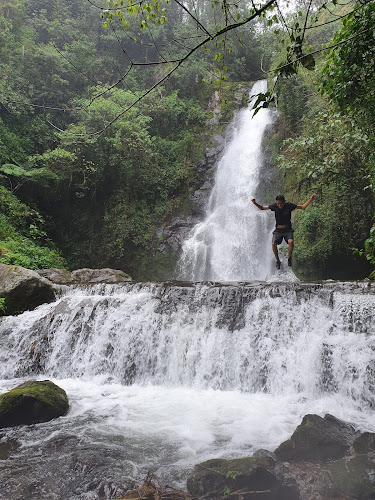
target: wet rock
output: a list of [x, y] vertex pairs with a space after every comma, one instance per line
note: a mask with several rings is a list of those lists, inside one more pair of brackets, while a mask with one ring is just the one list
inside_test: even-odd
[[0, 264], [0, 297], [5, 297], [6, 315], [15, 315], [23, 312], [27, 310], [31, 310], [44, 303], [49, 303], [55, 301], [55, 289], [53, 284], [48, 280], [39, 275], [37, 272], [18, 266], [13, 266]]
[[328, 414], [323, 418], [317, 415], [312, 414], [304, 416], [302, 422], [295, 430], [290, 439], [280, 445], [275, 452], [279, 459], [284, 461], [315, 460], [324, 460], [337, 459], [342, 457], [347, 453], [357, 434], [354, 428], [351, 424], [342, 421]]
[[21, 445], [22, 444], [18, 441], [14, 439], [9, 439], [9, 440], [2, 442], [0, 442], [0, 460], [6, 460], [10, 457], [12, 453], [18, 449]]
[[212, 460], [199, 464], [194, 469], [192, 475], [188, 478], [187, 485], [189, 492], [196, 497], [211, 500], [226, 498], [228, 495], [245, 500], [259, 499], [266, 500], [300, 500], [300, 495], [298, 486], [286, 467], [279, 461], [275, 455], [265, 450], [260, 450], [252, 457], [229, 460], [220, 459]]
[[175, 217], [167, 227], [163, 228], [159, 228], [156, 234], [157, 238], [161, 240], [161, 242], [158, 246], [158, 250], [163, 253], [167, 248], [171, 249], [175, 252], [178, 252], [181, 248], [183, 242], [187, 237], [191, 229], [195, 224], [199, 222], [199, 219], [193, 216], [189, 215], [190, 216], [181, 216]]
[[375, 458], [373, 454], [369, 455], [359, 455], [338, 460], [329, 465], [329, 473], [336, 490], [337, 496], [345, 494], [347, 498], [351, 498], [359, 500], [367, 500], [375, 498], [375, 479], [374, 475], [375, 467]]
[[71, 281], [71, 272], [67, 270], [63, 269], [60, 269], [52, 268], [50, 269], [41, 269], [37, 270], [37, 273], [43, 277], [57, 284], [63, 284], [67, 283]]
[[79, 283], [113, 283], [126, 282], [131, 281], [131, 277], [123, 271], [108, 268], [98, 269], [91, 269], [86, 268], [73, 271], [71, 275], [72, 277], [72, 282]]
[[57, 284], [72, 284], [79, 283], [81, 284], [106, 283], [110, 284], [131, 281], [131, 277], [123, 271], [108, 268], [96, 269], [82, 268], [84, 269], [79, 269], [72, 272], [66, 270], [56, 269], [42, 269], [37, 271], [40, 275]]
[[38, 423], [45, 422], [66, 414], [69, 408], [68, 398], [65, 391], [50, 381], [47, 380], [43, 381], [29, 381], [21, 384], [7, 393], [0, 395], [0, 428], [12, 427], [20, 425], [28, 425]]
[[334, 500], [332, 499], [343, 500], [347, 498], [338, 493], [338, 491], [332, 480], [326, 464], [303, 462], [293, 462], [288, 465], [291, 474], [295, 478], [299, 488], [301, 496], [301, 500]]
[[193, 216], [197, 216], [203, 219], [208, 202], [212, 189], [212, 181], [206, 181], [200, 188], [192, 193], [190, 197], [191, 205], [191, 211]]
[[356, 453], [361, 454], [363, 454], [371, 452], [375, 452], [375, 433], [365, 432], [361, 434], [354, 440], [353, 445], [353, 447]]

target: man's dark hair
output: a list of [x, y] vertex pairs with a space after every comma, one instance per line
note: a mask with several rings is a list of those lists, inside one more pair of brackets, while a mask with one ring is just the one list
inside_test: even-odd
[[285, 201], [285, 199], [284, 195], [280, 195], [282, 194], [276, 196], [276, 200], [283, 201]]

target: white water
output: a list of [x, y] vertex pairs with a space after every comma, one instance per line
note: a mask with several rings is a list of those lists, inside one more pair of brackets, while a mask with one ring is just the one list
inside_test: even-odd
[[[67, 416], [45, 424], [6, 430], [6, 439], [17, 437], [24, 445], [11, 461], [0, 463], [0, 477], [13, 493], [17, 481], [31, 481], [62, 472], [55, 495], [44, 493], [41, 485], [28, 498], [61, 498], [64, 488], [71, 492], [67, 498], [97, 498], [94, 493], [99, 487], [94, 478], [106, 478], [107, 483], [123, 486], [128, 478], [142, 478], [148, 469], [154, 469], [162, 479], [184, 487], [186, 475], [196, 463], [210, 458], [245, 456], [260, 448], [273, 449], [290, 435], [306, 413], [331, 414], [354, 423], [362, 430], [375, 431], [373, 416], [375, 373], [374, 361], [375, 289], [371, 284], [340, 284], [312, 285], [280, 284], [221, 286], [200, 285], [184, 286], [153, 284], [99, 287], [70, 290], [55, 303], [0, 322], [0, 393], [28, 378], [51, 379], [66, 390], [71, 402], [71, 410]], [[25, 490], [11, 498], [24, 499]]]
[[[268, 274], [271, 260], [270, 234], [273, 221], [271, 216], [256, 209], [251, 202], [256, 195], [259, 184], [259, 177], [264, 161], [261, 148], [262, 138], [267, 127], [272, 124], [274, 113], [268, 109], [263, 109], [253, 118], [253, 100], [248, 106], [237, 114], [233, 127], [232, 136], [218, 165], [213, 190], [209, 201], [205, 220], [195, 226], [183, 246], [178, 268], [178, 279], [196, 281], [208, 280], [217, 281], [239, 281], [255, 279], [265, 279]], [[258, 81], [251, 90], [252, 95], [266, 91], [266, 81]]]

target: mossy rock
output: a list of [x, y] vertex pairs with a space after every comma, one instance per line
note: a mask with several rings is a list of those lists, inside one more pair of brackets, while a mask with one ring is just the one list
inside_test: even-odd
[[329, 471], [332, 482], [336, 488], [338, 494], [344, 494], [359, 500], [367, 500], [375, 498], [375, 481], [373, 472], [375, 469], [375, 460], [373, 455], [357, 455], [357, 456], [345, 458], [334, 462], [329, 465]]
[[21, 425], [28, 425], [38, 423], [45, 422], [66, 414], [69, 408], [69, 403], [65, 391], [50, 381], [29, 381], [21, 384], [7, 393], [0, 395], [0, 428], [11, 427]]
[[295, 430], [290, 439], [281, 444], [274, 452], [280, 460], [291, 462], [294, 461], [322, 461], [342, 458], [348, 451], [354, 440], [357, 434], [354, 428], [350, 423], [344, 422], [328, 414], [323, 418], [317, 415], [311, 414], [304, 416], [302, 422]]
[[283, 464], [279, 462], [274, 454], [265, 450], [259, 450], [253, 455], [255, 456], [229, 460], [221, 459], [215, 459], [196, 465], [187, 482], [187, 488], [192, 495], [198, 498], [205, 498], [209, 500], [214, 500], [224, 498], [228, 496], [245, 500], [294, 500], [300, 500], [300, 495], [297, 484]]

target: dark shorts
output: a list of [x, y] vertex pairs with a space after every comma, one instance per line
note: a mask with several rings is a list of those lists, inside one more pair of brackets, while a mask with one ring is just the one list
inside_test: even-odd
[[286, 228], [288, 229], [275, 229], [273, 232], [272, 243], [276, 243], [278, 245], [282, 243], [283, 239], [288, 243], [288, 240], [292, 239], [293, 241], [294, 237], [293, 235], [294, 231], [294, 230], [290, 228]]

